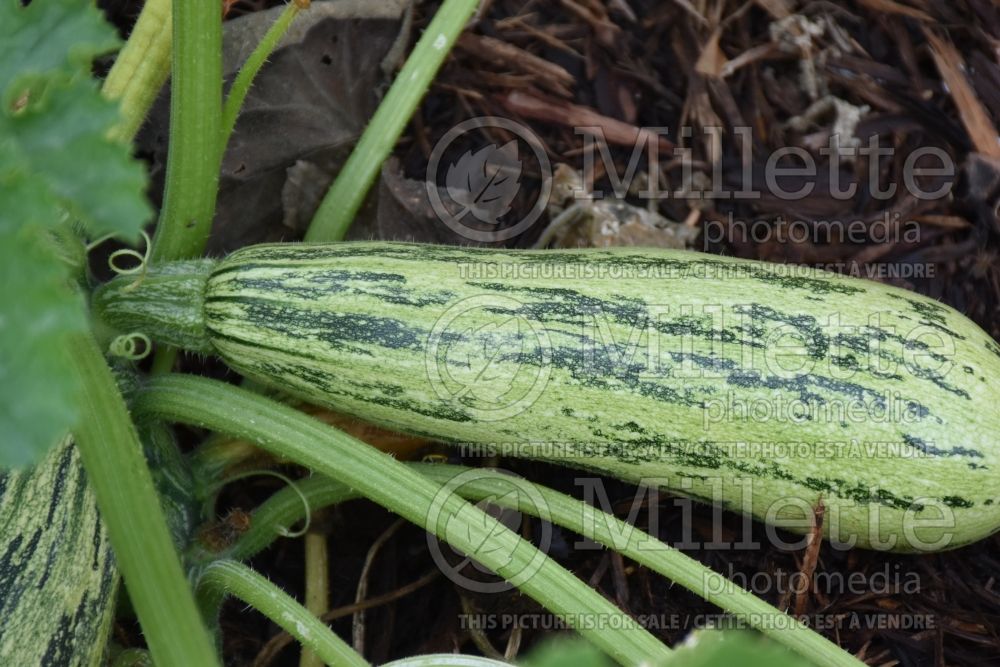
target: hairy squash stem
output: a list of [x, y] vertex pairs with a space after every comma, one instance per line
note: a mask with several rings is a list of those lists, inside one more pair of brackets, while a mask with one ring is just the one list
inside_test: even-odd
[[150, 259], [153, 264], [200, 256], [204, 251], [213, 221], [221, 162], [219, 146], [222, 110], [222, 13], [217, 3], [173, 0], [173, 60], [171, 90], [170, 128], [164, 202], [154, 236]]
[[239, 70], [223, 106], [220, 141], [220, 154], [224, 153], [236, 123], [241, 109], [255, 77], [288, 30], [292, 22], [301, 10], [309, 8], [309, 0], [291, 0], [286, 6]]
[[154, 659], [158, 665], [207, 667], [219, 664], [214, 646], [205, 628], [173, 543], [137, 433], [111, 373], [95, 341], [89, 335], [77, 334], [70, 341], [71, 364], [81, 383], [82, 415], [74, 436], [129, 594]]
[[339, 241], [344, 237], [381, 169], [456, 40], [479, 5], [479, 0], [445, 0], [428, 26], [374, 114], [366, 130], [322, 202], [306, 234], [306, 241]]
[[231, 560], [218, 560], [208, 565], [200, 572], [197, 586], [203, 614], [217, 614], [222, 598], [228, 594], [235, 596], [261, 613], [290, 634], [322, 660], [324, 664], [348, 667], [368, 667], [369, 663], [349, 646], [324, 623], [307, 609], [267, 579], [244, 564]]
[[[157, 418], [199, 426], [258, 443], [263, 449], [347, 484], [367, 498], [424, 528], [508, 579], [544, 607], [565, 617], [567, 624], [623, 665], [637, 665], [663, 659], [671, 651], [583, 582], [508, 529], [501, 529], [483, 512], [389, 456], [344, 433], [283, 404], [221, 382], [188, 376], [166, 375], [155, 378], [137, 395], [134, 410], [143, 418]], [[621, 619], [599, 630], [587, 625], [594, 619]]]
[[[462, 482], [455, 491], [471, 502], [487, 500], [500, 506], [535, 516], [544, 515], [544, 519], [600, 543], [645, 566], [725, 610], [758, 630], [799, 653], [820, 667], [860, 667], [863, 663], [802, 623], [743, 589], [705, 565], [614, 516], [564, 494], [519, 479], [513, 487], [510, 476], [497, 471], [439, 464], [409, 463], [408, 466], [443, 486], [462, 475]], [[313, 511], [356, 498], [358, 494], [343, 484], [322, 476], [314, 476], [297, 482], [295, 489], [286, 488], [276, 493], [253, 512], [251, 526], [225, 555], [230, 558], [247, 559], [266, 548], [280, 535], [279, 530], [288, 528], [305, 518], [307, 505]], [[538, 507], [532, 498], [543, 500], [543, 507]]]

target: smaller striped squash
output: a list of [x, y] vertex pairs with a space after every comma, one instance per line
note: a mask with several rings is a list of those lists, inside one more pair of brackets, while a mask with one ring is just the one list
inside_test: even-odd
[[92, 667], [103, 664], [114, 611], [119, 578], [109, 541], [77, 451], [69, 437], [31, 469], [0, 473], [0, 619], [0, 664], [12, 666], [39, 666]]

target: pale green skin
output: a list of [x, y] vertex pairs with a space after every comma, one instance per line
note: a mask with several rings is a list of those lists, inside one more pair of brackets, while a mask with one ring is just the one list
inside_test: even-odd
[[[718, 257], [680, 251], [654, 250], [507, 251], [381, 243], [255, 246], [238, 251], [213, 268], [209, 262], [176, 265], [163, 277], [154, 270], [139, 288], [125, 294], [122, 281], [104, 289], [97, 306], [113, 324], [198, 351], [215, 353], [242, 374], [308, 400], [398, 430], [459, 443], [562, 443], [530, 447], [517, 454], [557, 462], [632, 481], [645, 481], [775, 522], [797, 518], [796, 532], [808, 531], [812, 508], [823, 499], [826, 535], [865, 547], [906, 551], [950, 549], [986, 536], [1000, 528], [1000, 396], [994, 384], [1000, 376], [1000, 347], [973, 323], [944, 305], [908, 291], [826, 273]], [[778, 406], [797, 398], [855, 407], [854, 419], [820, 418], [797, 422]], [[859, 440], [863, 449], [832, 451], [735, 451], [725, 443], [848, 443]], [[772, 410], [751, 419], [718, 419], [724, 405], [743, 402]], [[864, 410], [879, 396], [888, 397], [896, 416], [885, 420]], [[470, 273], [489, 263], [518, 269], [512, 276]], [[797, 336], [807, 345], [794, 359], [774, 360]], [[608, 363], [607, 346], [593, 343], [597, 335], [619, 345], [619, 356]], [[659, 352], [657, 365], [647, 362], [651, 330]], [[673, 274], [654, 278], [634, 273], [643, 267]], [[826, 327], [827, 317], [839, 311], [840, 329]], [[873, 456], [864, 443], [891, 443]], [[931, 526], [928, 521], [951, 515], [953, 523]], [[882, 337], [882, 349], [865, 353], [866, 346]], [[543, 264], [576, 274], [553, 275]], [[775, 506], [784, 498], [798, 499], [798, 505]], [[750, 478], [753, 490], [745, 493], [739, 481]], [[657, 326], [635, 326], [651, 315]], [[889, 366], [872, 370], [869, 357]], [[638, 352], [624, 350], [631, 338]]]
[[99, 518], [96, 501], [73, 443], [68, 439], [55, 448], [31, 470], [0, 472], [0, 619], [0, 665], [51, 665], [94, 666], [102, 664], [115, 606], [119, 578], [107, 534]]

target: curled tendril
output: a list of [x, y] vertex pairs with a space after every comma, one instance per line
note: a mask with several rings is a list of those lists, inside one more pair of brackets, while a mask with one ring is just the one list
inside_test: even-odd
[[[141, 283], [147, 267], [151, 248], [151, 241], [148, 235], [145, 231], [140, 231], [144, 244], [145, 251], [141, 253], [133, 249], [127, 248], [117, 250], [109, 255], [107, 262], [110, 269], [117, 275], [138, 275], [137, 280], [124, 289], [127, 291], [135, 290]], [[137, 260], [136, 266], [124, 268], [117, 264], [117, 260], [122, 257], [130, 257]]]
[[284, 526], [280, 526], [275, 529], [277, 534], [283, 537], [290, 538], [296, 538], [304, 536], [308, 531], [311, 525], [311, 518], [312, 510], [308, 499], [295, 482], [288, 477], [275, 471], [262, 469], [245, 472], [232, 477], [219, 484], [217, 488], [221, 488], [225, 484], [256, 476], [270, 476], [278, 478], [290, 487], [295, 494], [299, 496], [305, 509], [304, 522], [301, 528], [296, 531], [291, 531]]
[[138, 361], [143, 359], [148, 356], [152, 349], [152, 343], [150, 338], [145, 334], [138, 332], [122, 335], [115, 338], [111, 343], [109, 347], [109, 352], [114, 356], [124, 358], [133, 361]]

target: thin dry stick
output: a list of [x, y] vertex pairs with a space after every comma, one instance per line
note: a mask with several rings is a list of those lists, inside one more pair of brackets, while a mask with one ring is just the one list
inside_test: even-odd
[[541, 85], [552, 92], [568, 97], [572, 97], [572, 88], [577, 79], [561, 66], [544, 59], [517, 46], [496, 38], [470, 33], [466, 33], [457, 40], [457, 46], [464, 52], [474, 57], [497, 63], [507, 68], [533, 75]]
[[[476, 623], [468, 623], [467, 633], [469, 637], [484, 656], [491, 659], [502, 661], [504, 657], [493, 645], [482, 628]], [[475, 610], [468, 598], [460, 593], [460, 597], [463, 614], [468, 618], [474, 616]]]
[[522, 627], [518, 625], [512, 629], [503, 658], [504, 662], [513, 662], [517, 657], [521, 645], [523, 634]]
[[[372, 565], [378, 553], [391, 537], [407, 522], [403, 519], [399, 519], [386, 529], [372, 545], [367, 554], [360, 576], [355, 599], [355, 603], [360, 603], [368, 594], [368, 581]], [[354, 616], [352, 624], [352, 637], [354, 648], [359, 654], [364, 655], [365, 622], [364, 610], [359, 610]]]
[[807, 543], [800, 571], [804, 587], [796, 591], [795, 608], [795, 616], [799, 617], [804, 616], [812, 588], [812, 582], [818, 560], [819, 550], [822, 543], [823, 527], [825, 512], [825, 506], [820, 498], [814, 510], [812, 530], [807, 537]]

